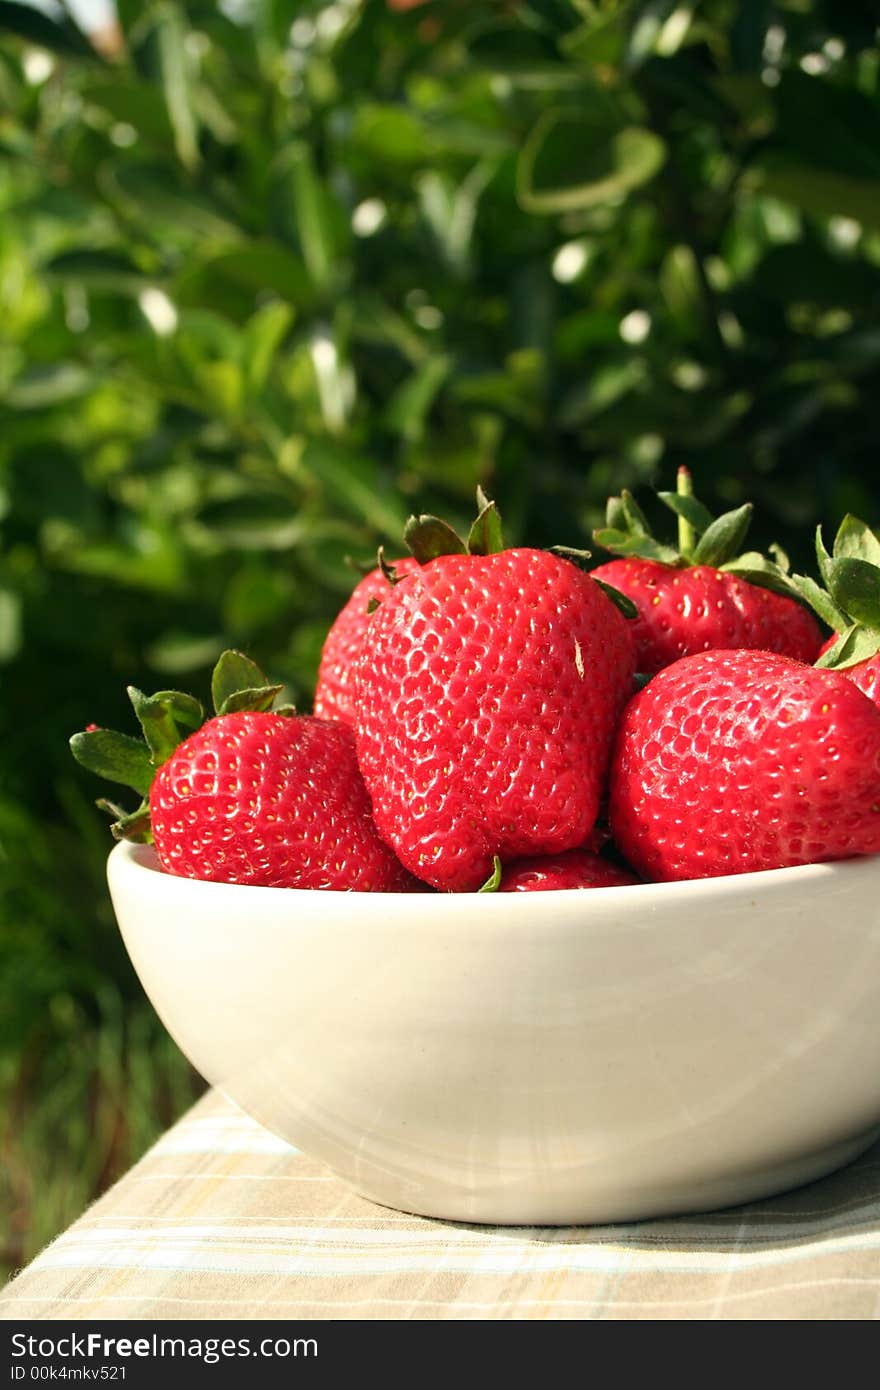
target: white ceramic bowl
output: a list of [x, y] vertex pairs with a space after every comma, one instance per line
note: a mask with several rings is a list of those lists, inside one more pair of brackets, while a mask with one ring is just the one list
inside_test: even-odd
[[383, 1204], [436, 1217], [516, 1224], [594, 1223], [706, 1209], [757, 1198], [823, 1175], [863, 1150], [880, 1132], [880, 858], [692, 882], [580, 891], [485, 895], [376, 895], [244, 887], [191, 881], [162, 873], [152, 850], [120, 844], [109, 858], [109, 882], [123, 937], [143, 985], [167, 1027], [200, 1072], [278, 1135], [324, 1161], [361, 1193]]

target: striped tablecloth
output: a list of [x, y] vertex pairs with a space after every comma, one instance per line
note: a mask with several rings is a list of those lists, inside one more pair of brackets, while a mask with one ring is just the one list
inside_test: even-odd
[[426, 1220], [384, 1210], [352, 1194], [325, 1169], [282, 1143], [214, 1091], [201, 1100], [123, 1179], [0, 1293], [0, 1319], [217, 1318], [561, 1319], [874, 1318], [880, 1309], [880, 1144], [840, 1174], [781, 1197], [711, 1215], [599, 1228], [492, 1228]]

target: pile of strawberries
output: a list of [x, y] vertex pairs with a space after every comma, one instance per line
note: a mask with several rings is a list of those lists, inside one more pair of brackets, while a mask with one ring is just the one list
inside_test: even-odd
[[[655, 539], [632, 496], [613, 498], [597, 542], [618, 557], [586, 573], [584, 552], [505, 548], [496, 506], [478, 492], [479, 514], [466, 539], [435, 517], [412, 518], [406, 530], [409, 558], [381, 564], [360, 582], [327, 636], [312, 716], [273, 706], [280, 690], [241, 652], [224, 652], [212, 676], [213, 718], [191, 695], [129, 691], [144, 739], [92, 726], [70, 740], [74, 754], [88, 769], [136, 789], [143, 801], [133, 813], [102, 801], [115, 817], [114, 834], [153, 842], [164, 870], [188, 877], [254, 885], [365, 891], [532, 891], [718, 876], [880, 852], [880, 543], [866, 524], [847, 516], [831, 554], [816, 540], [821, 580], [791, 574], [783, 552], [739, 554], [749, 519], [748, 505], [715, 520], [693, 496], [684, 471], [676, 493], [659, 496], [678, 517], [677, 549]], [[826, 641], [813, 612], [835, 631]]]

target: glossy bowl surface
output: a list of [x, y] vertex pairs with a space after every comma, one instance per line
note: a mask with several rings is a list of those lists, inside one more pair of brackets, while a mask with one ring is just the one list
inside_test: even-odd
[[722, 1206], [770, 1194], [829, 1172], [865, 1148], [880, 1132], [880, 857], [709, 880], [593, 890], [486, 895], [377, 895], [245, 887], [187, 880], [161, 873], [152, 850], [121, 843], [109, 856], [109, 883], [119, 923], [135, 969], [164, 1023], [198, 1070], [275, 1133], [323, 1161], [363, 1195], [390, 1206], [437, 1217], [484, 1222], [546, 1225], [618, 1221]]

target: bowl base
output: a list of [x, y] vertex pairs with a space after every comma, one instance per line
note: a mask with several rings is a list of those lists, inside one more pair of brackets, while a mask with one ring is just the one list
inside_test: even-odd
[[678, 1215], [709, 1212], [767, 1198], [807, 1184], [835, 1172], [865, 1152], [880, 1136], [880, 1125], [855, 1136], [779, 1163], [705, 1181], [684, 1181], [651, 1187], [647, 1183], [634, 1190], [580, 1191], [576, 1197], [536, 1190], [529, 1191], [439, 1192], [432, 1198], [428, 1192], [416, 1202], [399, 1203], [386, 1188], [370, 1190], [368, 1184], [349, 1184], [362, 1197], [383, 1207], [433, 1219], [502, 1226], [587, 1226], [640, 1221]]

